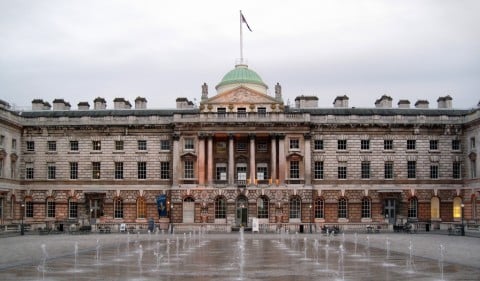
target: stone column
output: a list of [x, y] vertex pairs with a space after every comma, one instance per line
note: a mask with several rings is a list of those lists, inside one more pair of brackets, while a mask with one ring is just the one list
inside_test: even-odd
[[229, 134], [228, 139], [229, 139], [228, 150], [228, 185], [234, 185], [234, 138], [233, 134]]
[[256, 166], [255, 151], [255, 134], [249, 134], [250, 144], [250, 183], [251, 185], [255, 184], [256, 174], [256, 169], [255, 164]]
[[311, 135], [310, 133], [306, 133], [305, 135], [304, 133], [304, 147], [305, 145], [304, 152], [304, 174], [305, 186], [310, 186], [311, 184]]
[[276, 140], [277, 136], [275, 134], [271, 134], [271, 168], [271, 174], [270, 172], [272, 183], [276, 183], [275, 182], [277, 178], [277, 161], [276, 156], [277, 152], [276, 147]]
[[209, 135], [208, 137], [208, 141], [207, 148], [208, 149], [207, 162], [208, 166], [207, 167], [207, 180], [209, 185], [212, 185], [213, 183], [213, 135]]
[[279, 134], [278, 137], [279, 145], [279, 149], [278, 153], [279, 157], [279, 173], [278, 177], [279, 181], [279, 184], [283, 185], [285, 183], [286, 173], [287, 173], [286, 168], [286, 164], [285, 145], [285, 135], [283, 134]]
[[200, 133], [199, 138], [198, 157], [197, 165], [198, 169], [198, 181], [199, 185], [205, 185], [205, 162], [206, 164], [205, 157], [205, 135]]
[[179, 169], [181, 168], [179, 167], [180, 161], [180, 144], [179, 146], [180, 135], [176, 133], [174, 133], [172, 137], [173, 143], [173, 149], [172, 170], [172, 186], [177, 188], [178, 184], [178, 180], [180, 177]]

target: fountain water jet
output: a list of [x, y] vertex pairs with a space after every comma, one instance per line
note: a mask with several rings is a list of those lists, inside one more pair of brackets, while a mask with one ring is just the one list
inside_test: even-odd
[[440, 280], [444, 280], [444, 266], [445, 250], [445, 246], [441, 244], [439, 247], [440, 249], [439, 263], [440, 275]]

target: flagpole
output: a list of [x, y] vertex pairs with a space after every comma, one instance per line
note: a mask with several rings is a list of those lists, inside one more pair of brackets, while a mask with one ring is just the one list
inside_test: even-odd
[[240, 20], [240, 64], [243, 64], [243, 32], [242, 13], [240, 9], [239, 22]]

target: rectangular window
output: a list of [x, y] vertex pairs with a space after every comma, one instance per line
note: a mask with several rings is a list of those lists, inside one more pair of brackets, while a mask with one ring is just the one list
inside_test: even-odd
[[296, 179], [300, 178], [299, 163], [299, 161], [290, 161], [290, 178], [295, 179]]
[[393, 140], [384, 140], [384, 150], [393, 150]]
[[370, 140], [361, 140], [361, 150], [369, 150], [370, 148]]
[[55, 163], [47, 163], [47, 179], [56, 179], [56, 167]]
[[0, 177], [3, 177], [4, 163], [4, 159], [0, 159]]
[[114, 173], [115, 179], [123, 179], [124, 177], [124, 167], [123, 162], [116, 162], [114, 163], [115, 169]]
[[323, 150], [324, 148], [323, 140], [314, 140], [314, 150]]
[[408, 161], [407, 164], [407, 178], [412, 179], [416, 178], [416, 161]]
[[70, 179], [78, 179], [78, 162], [71, 162], [69, 163], [70, 165]]
[[138, 150], [146, 151], [147, 149], [147, 141], [145, 140], [138, 140], [137, 143]]
[[470, 140], [470, 146], [471, 150], [474, 150], [476, 147], [476, 142], [475, 137], [471, 137]]
[[16, 139], [12, 139], [12, 150], [16, 150], [17, 148], [17, 140]]
[[47, 201], [47, 207], [46, 205], [47, 211], [47, 217], [50, 218], [55, 218], [55, 202], [53, 201]]
[[434, 165], [430, 165], [430, 178], [433, 179], [438, 179], [439, 177], [439, 168], [437, 164], [432, 164]]
[[194, 148], [194, 139], [192, 138], [185, 138], [184, 147], [185, 150], [194, 150], [195, 146]]
[[258, 141], [257, 144], [257, 151], [260, 152], [267, 152], [268, 150], [268, 146], [266, 141]]
[[137, 162], [137, 171], [138, 179], [146, 179], [147, 177], [147, 163], [145, 162]]
[[384, 178], [387, 179], [393, 179], [393, 162], [389, 161], [388, 161], [384, 163]]
[[257, 166], [257, 174], [256, 176], [258, 180], [264, 180], [268, 179], [268, 168], [267, 164], [263, 163], [259, 163]]
[[340, 162], [338, 167], [338, 179], [346, 179], [347, 177], [347, 164], [344, 162]]
[[0, 147], [3, 147], [5, 144], [5, 136], [4, 135], [0, 135]]
[[361, 178], [364, 179], [369, 179], [370, 177], [370, 162], [368, 161], [362, 161], [361, 164]]
[[247, 150], [247, 143], [245, 142], [240, 142], [240, 141], [236, 143], [237, 152], [246, 152]]
[[165, 151], [169, 151], [170, 149], [170, 141], [168, 140], [161, 140], [160, 143], [160, 150]]
[[452, 150], [460, 150], [460, 140], [456, 139], [452, 140]]
[[70, 219], [77, 218], [78, 216], [78, 206], [77, 202], [73, 201], [69, 201], [69, 217]]
[[70, 151], [78, 151], [79, 149], [79, 142], [77, 141], [70, 141]]
[[226, 181], [227, 179], [227, 166], [223, 163], [218, 163], [216, 167], [216, 180], [219, 181]]
[[116, 141], [115, 142], [115, 150], [120, 151], [124, 150], [124, 141], [122, 140], [118, 140]]
[[194, 177], [194, 162], [190, 160], [186, 160], [184, 163], [184, 178], [189, 179], [193, 179]]
[[432, 150], [438, 150], [438, 140], [430, 140], [429, 144], [430, 143], [429, 149]]
[[298, 150], [300, 148], [299, 145], [299, 139], [290, 139], [290, 150]]
[[25, 216], [28, 218], [33, 218], [34, 210], [33, 206], [33, 202], [32, 201], [28, 201], [26, 202], [25, 203]]
[[452, 177], [455, 179], [460, 179], [461, 177], [461, 163], [459, 162], [453, 162], [452, 169], [452, 173], [453, 171]]
[[25, 163], [25, 169], [26, 167], [25, 174], [25, 178], [28, 179], [34, 179], [34, 166], [32, 162], [29, 162]]
[[323, 179], [324, 177], [324, 165], [323, 161], [315, 161], [314, 164], [314, 179]]
[[340, 150], [346, 150], [347, 148], [347, 140], [337, 140], [337, 149]]
[[92, 141], [92, 150], [96, 151], [100, 151], [101, 149], [101, 141]]
[[170, 179], [170, 162], [167, 162], [163, 161], [161, 162], [160, 163], [160, 178], [163, 179]]
[[56, 141], [48, 141], [47, 144], [47, 150], [50, 152], [55, 152], [57, 150], [56, 145]]
[[99, 162], [92, 162], [92, 179], [100, 179], [101, 177], [101, 163]]
[[407, 150], [415, 150], [416, 148], [416, 140], [407, 140]]
[[27, 141], [26, 144], [26, 148], [28, 152], [32, 152], [35, 151], [35, 142], [33, 141]]

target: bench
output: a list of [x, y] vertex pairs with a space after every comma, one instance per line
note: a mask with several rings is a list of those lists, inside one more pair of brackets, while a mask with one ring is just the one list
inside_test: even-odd
[[106, 227], [99, 226], [98, 229], [99, 232], [102, 233], [111, 233], [111, 228], [108, 226], [104, 226]]

